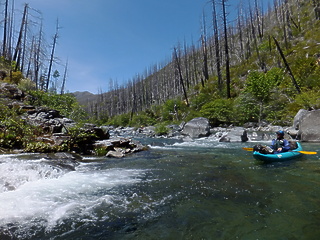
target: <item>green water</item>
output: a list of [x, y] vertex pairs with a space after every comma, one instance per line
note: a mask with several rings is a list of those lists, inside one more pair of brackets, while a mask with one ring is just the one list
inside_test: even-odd
[[[320, 162], [317, 156], [308, 155], [297, 161], [291, 161], [283, 163], [263, 164], [252, 159], [251, 153], [239, 151], [238, 144], [231, 144], [225, 148], [184, 148], [183, 151], [169, 150], [162, 152], [153, 149], [155, 154], [161, 154], [161, 158], [151, 164], [158, 171], [160, 182], [150, 187], [150, 192], [157, 192], [163, 196], [173, 196], [165, 213], [131, 234], [126, 235], [128, 239], [134, 238], [139, 239], [319, 239], [320, 235], [320, 184], [319, 180], [320, 174]], [[309, 145], [309, 150], [317, 147]]]
[[[44, 213], [32, 219], [34, 224], [24, 225], [18, 220], [10, 224], [0, 220], [0, 233], [4, 236], [11, 234], [11, 239], [18, 235], [22, 239], [222, 239], [298, 239], [320, 239], [320, 161], [318, 155], [305, 155], [301, 159], [281, 163], [263, 164], [253, 159], [251, 153], [240, 149], [252, 145], [237, 143], [219, 143], [207, 141], [175, 144], [171, 141], [158, 140], [149, 151], [139, 153], [123, 159], [88, 158], [73, 174], [78, 174], [74, 179], [66, 178], [66, 187], [78, 193], [65, 197], [55, 194], [44, 199], [39, 197], [39, 204], [49, 204], [59, 207], [72, 204], [68, 212], [60, 214], [58, 220], [48, 227], [49, 217]], [[91, 179], [97, 181], [96, 187], [90, 186], [83, 191], [76, 190]], [[304, 150], [319, 151], [318, 144], [303, 144]], [[115, 170], [120, 173], [106, 178], [107, 173]], [[105, 181], [115, 182], [111, 187], [104, 186]], [[47, 190], [52, 186], [40, 178]], [[43, 191], [43, 185], [36, 187], [35, 193]], [[124, 180], [121, 173], [129, 175], [129, 180]], [[75, 188], [75, 181], [84, 181]], [[61, 174], [60, 179], [72, 173]], [[144, 140], [149, 144], [153, 140]], [[48, 215], [58, 214], [56, 211]], [[2, 199], [0, 194], [0, 204]]]

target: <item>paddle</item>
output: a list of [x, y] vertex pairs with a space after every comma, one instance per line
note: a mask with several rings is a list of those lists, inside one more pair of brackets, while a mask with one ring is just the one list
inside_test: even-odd
[[[295, 151], [300, 153], [312, 155], [313, 154], [317, 154], [317, 152], [307, 151]], [[253, 151], [253, 148], [248, 148], [244, 147], [241, 149], [248, 151]]]

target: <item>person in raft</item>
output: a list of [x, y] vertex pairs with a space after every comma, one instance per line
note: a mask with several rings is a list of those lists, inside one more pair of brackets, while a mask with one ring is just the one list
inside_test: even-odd
[[277, 138], [272, 140], [271, 147], [274, 151], [273, 153], [275, 154], [283, 152], [288, 152], [286, 151], [290, 150], [290, 145], [288, 141], [289, 140], [284, 139], [284, 131], [280, 130], [276, 132], [277, 136]]

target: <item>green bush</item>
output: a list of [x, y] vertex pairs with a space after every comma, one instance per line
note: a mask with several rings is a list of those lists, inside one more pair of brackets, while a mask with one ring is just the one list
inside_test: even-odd
[[105, 156], [107, 154], [108, 150], [106, 148], [100, 147], [102, 148], [96, 148], [94, 149], [95, 153], [95, 155], [100, 156]]
[[52, 146], [48, 143], [40, 142], [28, 142], [30, 143], [26, 143], [24, 150], [26, 152], [39, 152], [44, 153], [55, 152], [55, 151]]
[[36, 89], [36, 85], [35, 84], [32, 80], [28, 79], [21, 79], [21, 80], [18, 85], [18, 88], [21, 89], [21, 90], [26, 92], [31, 91]]
[[169, 129], [166, 125], [165, 123], [161, 123], [156, 125], [155, 126], [155, 134], [161, 136], [161, 135], [165, 135], [168, 134], [169, 130]]
[[233, 117], [237, 121], [242, 124], [248, 122], [257, 122], [259, 121], [260, 107], [256, 100], [254, 99], [252, 95], [244, 92], [239, 97], [235, 99], [234, 104], [234, 113]]
[[148, 116], [147, 112], [140, 112], [138, 113], [133, 115], [131, 122], [131, 125], [134, 126], [139, 127], [143, 126], [147, 126], [154, 125], [156, 122], [156, 120], [149, 116]]
[[233, 100], [231, 99], [216, 99], [204, 105], [200, 111], [203, 117], [208, 118], [210, 122], [213, 126], [216, 126], [220, 124], [225, 123], [229, 124], [229, 123], [233, 122], [234, 117], [233, 110]]
[[60, 111], [60, 113], [64, 116], [72, 119], [75, 121], [83, 121], [83, 120], [88, 118], [87, 114], [79, 104], [76, 99], [72, 94], [62, 94], [49, 93], [41, 91], [30, 91], [29, 93], [32, 97], [32, 98], [29, 103], [32, 105], [37, 106], [44, 106]]
[[128, 126], [130, 122], [130, 114], [126, 113], [128, 114], [123, 114], [114, 116], [110, 118], [106, 124], [109, 125], [116, 126], [114, 127], [123, 126]]
[[38, 135], [42, 133], [41, 129], [35, 127], [30, 125], [26, 124], [22, 118], [16, 114], [13, 110], [6, 107], [2, 105], [0, 112], [0, 147], [9, 148], [22, 148], [26, 143], [31, 141]]
[[19, 71], [15, 72], [11, 72], [11, 74], [10, 74], [6, 77], [5, 77], [4, 81], [11, 83], [17, 84], [21, 83], [20, 82], [23, 78], [23, 74]]

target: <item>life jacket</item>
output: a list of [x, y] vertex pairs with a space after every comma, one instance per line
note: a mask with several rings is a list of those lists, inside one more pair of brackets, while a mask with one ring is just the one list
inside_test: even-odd
[[278, 140], [280, 139], [276, 139], [273, 146], [274, 146], [274, 149], [283, 148], [284, 146], [284, 139]]
[[273, 139], [272, 142], [272, 149], [277, 150], [278, 148], [282, 148], [282, 151], [287, 151], [291, 148], [290, 147], [288, 140], [284, 139]]

